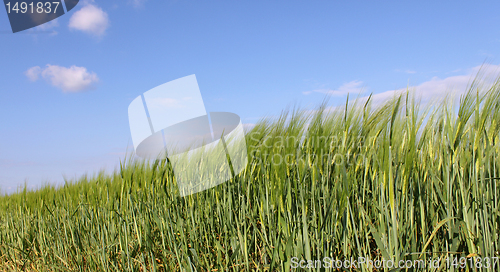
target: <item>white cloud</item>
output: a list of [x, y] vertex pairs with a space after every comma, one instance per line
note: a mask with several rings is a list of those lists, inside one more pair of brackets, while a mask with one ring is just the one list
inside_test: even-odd
[[93, 35], [100, 36], [104, 35], [106, 30], [109, 26], [109, 21], [108, 14], [98, 7], [92, 4], [86, 4], [79, 10], [74, 13], [70, 19], [69, 28], [82, 31]]
[[247, 133], [251, 131], [256, 125], [255, 123], [243, 123], [242, 125], [245, 133]]
[[38, 30], [46, 31], [58, 26], [59, 26], [59, 24], [58, 19], [55, 19], [40, 25], [35, 28]]
[[[477, 66], [470, 69], [463, 75], [453, 76], [442, 79], [435, 77], [418, 85], [394, 90], [390, 90], [372, 95], [371, 102], [373, 106], [379, 106], [391, 99], [395, 98], [409, 90], [411, 94], [415, 95], [416, 101], [420, 101], [423, 106], [439, 105], [446, 98], [452, 98], [449, 101], [457, 105], [461, 95], [467, 93], [472, 82], [475, 78], [479, 82], [478, 86], [479, 90], [488, 90], [498, 80], [500, 80], [500, 65], [483, 64], [482, 66]], [[363, 106], [369, 97], [364, 91], [362, 96], [348, 103], [351, 105]], [[327, 107], [326, 112], [331, 112], [342, 109], [342, 106]], [[318, 110], [312, 110], [307, 113], [314, 114]], [[452, 72], [458, 72], [456, 70]], [[307, 92], [312, 93], [313, 91]]]
[[456, 69], [450, 72], [445, 73], [447, 74], [457, 73], [463, 70], [461, 69]]
[[[435, 77], [416, 86], [412, 86], [395, 90], [391, 90], [372, 95], [372, 101], [374, 105], [383, 103], [389, 99], [393, 98], [398, 94], [406, 92], [407, 89], [414, 92], [417, 99], [421, 99], [421, 103], [440, 103], [447, 95], [454, 99], [454, 102], [458, 102], [460, 95], [465, 94], [468, 90], [468, 88], [476, 76], [480, 72], [482, 77], [478, 78], [483, 85], [487, 87], [495, 81], [499, 75], [500, 65], [485, 64], [482, 67], [478, 66], [471, 68], [465, 75], [452, 76], [442, 79]], [[365, 102], [368, 97], [367, 95], [359, 100]]]
[[251, 129], [256, 126], [256, 123], [242, 123], [242, 126], [245, 128]]
[[32, 80], [33, 82], [38, 80], [40, 74], [42, 69], [38, 66], [34, 66], [36, 67], [29, 68], [25, 73], [25, 74], [31, 82]]
[[326, 94], [334, 96], [340, 96], [349, 94], [360, 93], [362, 90], [361, 85], [364, 83], [361, 81], [356, 80], [349, 82], [345, 83], [336, 90], [326, 89], [318, 89], [316, 90], [303, 92], [303, 94], [307, 95], [312, 93], [314, 92]]
[[[41, 34], [39, 33], [47, 34], [50, 36], [54, 36], [58, 34], [58, 32], [53, 29], [59, 26], [58, 18], [45, 23], [43, 23], [33, 28], [29, 29], [26, 33], [33, 34]], [[31, 18], [36, 21], [40, 20], [40, 18], [36, 17], [37, 18]]]
[[68, 68], [49, 64], [45, 69], [41, 69], [38, 65], [27, 70], [24, 74], [32, 81], [37, 81], [40, 75], [55, 87], [60, 88], [64, 92], [79, 92], [95, 88], [95, 84], [100, 80], [94, 72], [88, 72], [85, 67], [72, 66]]

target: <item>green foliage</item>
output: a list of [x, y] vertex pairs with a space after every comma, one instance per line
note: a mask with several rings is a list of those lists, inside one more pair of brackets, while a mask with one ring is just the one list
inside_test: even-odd
[[[230, 180], [213, 188], [184, 198], [180, 197], [171, 166], [167, 159], [150, 162], [129, 159], [121, 163], [120, 170], [112, 175], [100, 174], [92, 178], [85, 177], [57, 188], [48, 186], [36, 191], [25, 191], [0, 198], [0, 264], [3, 270], [62, 271], [291, 271], [292, 257], [300, 259], [321, 259], [328, 257], [341, 260], [362, 257], [373, 259], [413, 260], [444, 259], [452, 254], [466, 256], [499, 257], [500, 241], [500, 159], [500, 87], [498, 83], [483, 91], [474, 83], [462, 98], [457, 117], [447, 103], [422, 110], [408, 93], [373, 109], [370, 100], [362, 105], [356, 103], [337, 110], [328, 109], [325, 103], [312, 113], [295, 109], [285, 112], [276, 120], [265, 119], [259, 122], [246, 136], [249, 163], [242, 173]], [[351, 270], [370, 271], [374, 269], [362, 266]], [[442, 261], [438, 271], [449, 271]]]

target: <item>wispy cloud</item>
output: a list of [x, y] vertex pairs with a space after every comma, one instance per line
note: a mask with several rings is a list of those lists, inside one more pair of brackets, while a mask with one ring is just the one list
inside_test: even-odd
[[413, 74], [418, 73], [414, 70], [408, 69], [406, 70], [396, 69], [393, 71], [398, 72], [403, 72], [409, 74]]
[[74, 30], [78, 30], [96, 36], [100, 36], [104, 35], [109, 26], [109, 21], [108, 14], [100, 8], [88, 1], [82, 8], [74, 13], [71, 17], [69, 23], [69, 28]]
[[46, 23], [40, 25], [35, 28], [37, 30], [39, 30], [46, 31], [59, 26], [59, 23], [57, 18]]
[[148, 106], [151, 107], [156, 107], [161, 108], [165, 107], [170, 108], [181, 108], [183, 107], [182, 103], [179, 99], [169, 98], [155, 98], [148, 101]]
[[37, 81], [42, 70], [39, 66], [29, 68], [26, 72], [25, 70], [25, 75], [27, 76], [30, 81]]
[[450, 72], [445, 73], [447, 74], [457, 73], [463, 70], [459, 68], [460, 69], [456, 69]]
[[58, 34], [58, 32], [54, 29], [59, 26], [59, 22], [57, 18], [48, 22], [39, 25], [33, 28], [27, 30], [25, 33], [34, 35], [39, 34], [47, 34], [50, 36], [54, 36]]
[[243, 123], [242, 125], [245, 132], [246, 133], [250, 132], [256, 125], [255, 123]]
[[[434, 77], [429, 80], [415, 86], [411, 86], [394, 90], [390, 90], [379, 93], [373, 94], [370, 100], [373, 106], [379, 106], [394, 98], [398, 97], [398, 95], [405, 94], [406, 91], [410, 91], [421, 104], [427, 106], [437, 105], [443, 102], [443, 99], [450, 98], [450, 102], [456, 105], [459, 101], [460, 96], [466, 93], [473, 80], [478, 80], [479, 90], [485, 90], [489, 88], [499, 79], [500, 73], [500, 65], [485, 64], [481, 66], [477, 66], [467, 70], [463, 75], [453, 76], [447, 77], [442, 79], [438, 77]], [[350, 106], [355, 104], [362, 107], [370, 96], [363, 92], [363, 96], [349, 102]], [[326, 112], [336, 111], [343, 108], [341, 106], [327, 107]], [[311, 110], [307, 112], [313, 114], [317, 110]]]
[[494, 54], [487, 50], [481, 49], [478, 51], [479, 55], [484, 56], [486, 56], [488, 58], [494, 58], [495, 56]]
[[143, 4], [148, 0], [129, 0], [129, 3], [135, 7], [139, 7], [143, 6]]
[[95, 88], [95, 84], [100, 81], [96, 74], [92, 72], [88, 72], [85, 67], [72, 66], [68, 68], [49, 64], [44, 70], [38, 66], [29, 68], [25, 73], [29, 80], [33, 81], [37, 81], [41, 75], [52, 85], [60, 89], [64, 92], [79, 92]]
[[[467, 88], [480, 70], [484, 77], [481, 82], [486, 86], [492, 84], [499, 74], [500, 69], [500, 65], [485, 64], [482, 66], [477, 66], [472, 68], [466, 73], [462, 75], [452, 76], [444, 78], [435, 77], [418, 85], [399, 89], [386, 91], [372, 95], [372, 101], [374, 105], [382, 103], [408, 90], [413, 91], [417, 98], [420, 98], [422, 103], [428, 103], [441, 102], [447, 95], [457, 99], [463, 94], [467, 92]], [[369, 97], [367, 96], [360, 99], [361, 101], [365, 100]]]
[[363, 89], [361, 87], [363, 83], [362, 81], [355, 80], [350, 82], [345, 83], [337, 89], [336, 90], [326, 89], [320, 89], [309, 91], [303, 92], [303, 94], [308, 95], [312, 93], [320, 93], [329, 95], [334, 96], [341, 96], [349, 94], [355, 94], [360, 93]]
[[147, 100], [148, 107], [152, 107], [161, 109], [166, 108], [177, 108], [177, 109], [181, 108], [185, 108], [188, 106], [188, 102], [185, 101], [189, 101], [193, 98], [191, 97], [183, 97], [179, 99], [166, 97], [156, 97], [158, 98], [154, 98]]

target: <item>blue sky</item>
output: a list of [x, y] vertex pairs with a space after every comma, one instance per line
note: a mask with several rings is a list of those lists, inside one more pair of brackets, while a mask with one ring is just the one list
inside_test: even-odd
[[64, 177], [71, 178], [103, 169], [113, 170], [131, 142], [127, 112], [128, 106], [135, 97], [156, 86], [195, 73], [207, 111], [227, 111], [239, 114], [245, 124], [253, 124], [262, 117], [276, 115], [287, 106], [295, 104], [312, 109], [328, 95], [333, 105], [342, 103], [347, 93], [374, 92], [381, 99], [390, 96], [393, 91], [413, 85], [425, 97], [430, 98], [449, 90], [461, 90], [480, 65], [487, 60], [492, 71], [498, 68], [500, 51], [500, 1], [199, 1], [152, 1], [97, 0], [82, 2], [67, 14], [34, 29], [12, 34], [6, 12], [0, 9], [0, 191], [12, 191], [26, 182], [31, 188], [47, 182], [60, 184]]

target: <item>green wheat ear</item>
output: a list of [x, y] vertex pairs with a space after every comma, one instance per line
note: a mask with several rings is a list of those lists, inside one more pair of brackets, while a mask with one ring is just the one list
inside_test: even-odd
[[[374, 260], [386, 259], [411, 261], [470, 256], [475, 262], [489, 258], [492, 265], [500, 247], [500, 158], [500, 85], [498, 80], [491, 86], [482, 85], [479, 80], [473, 80], [455, 110], [450, 97], [439, 104], [425, 105], [418, 102], [410, 89], [383, 104], [376, 105], [371, 94], [368, 99], [347, 100], [345, 106], [330, 108], [326, 101], [314, 111], [307, 111], [296, 107], [283, 111], [279, 118], [263, 118], [246, 136], [248, 151], [248, 165], [242, 172], [226, 182], [207, 190], [181, 198], [169, 159], [162, 158], [152, 161], [137, 160], [132, 154], [123, 160], [115, 173], [84, 176], [58, 187], [47, 186], [35, 191], [26, 190], [0, 198], [0, 271], [61, 271], [72, 270], [95, 271], [292, 271], [292, 256], [300, 260], [330, 257], [335, 260], [363, 257]], [[376, 271], [370, 267], [362, 266], [350, 271]], [[443, 265], [435, 271], [449, 271]], [[498, 266], [483, 271], [498, 271]]]

